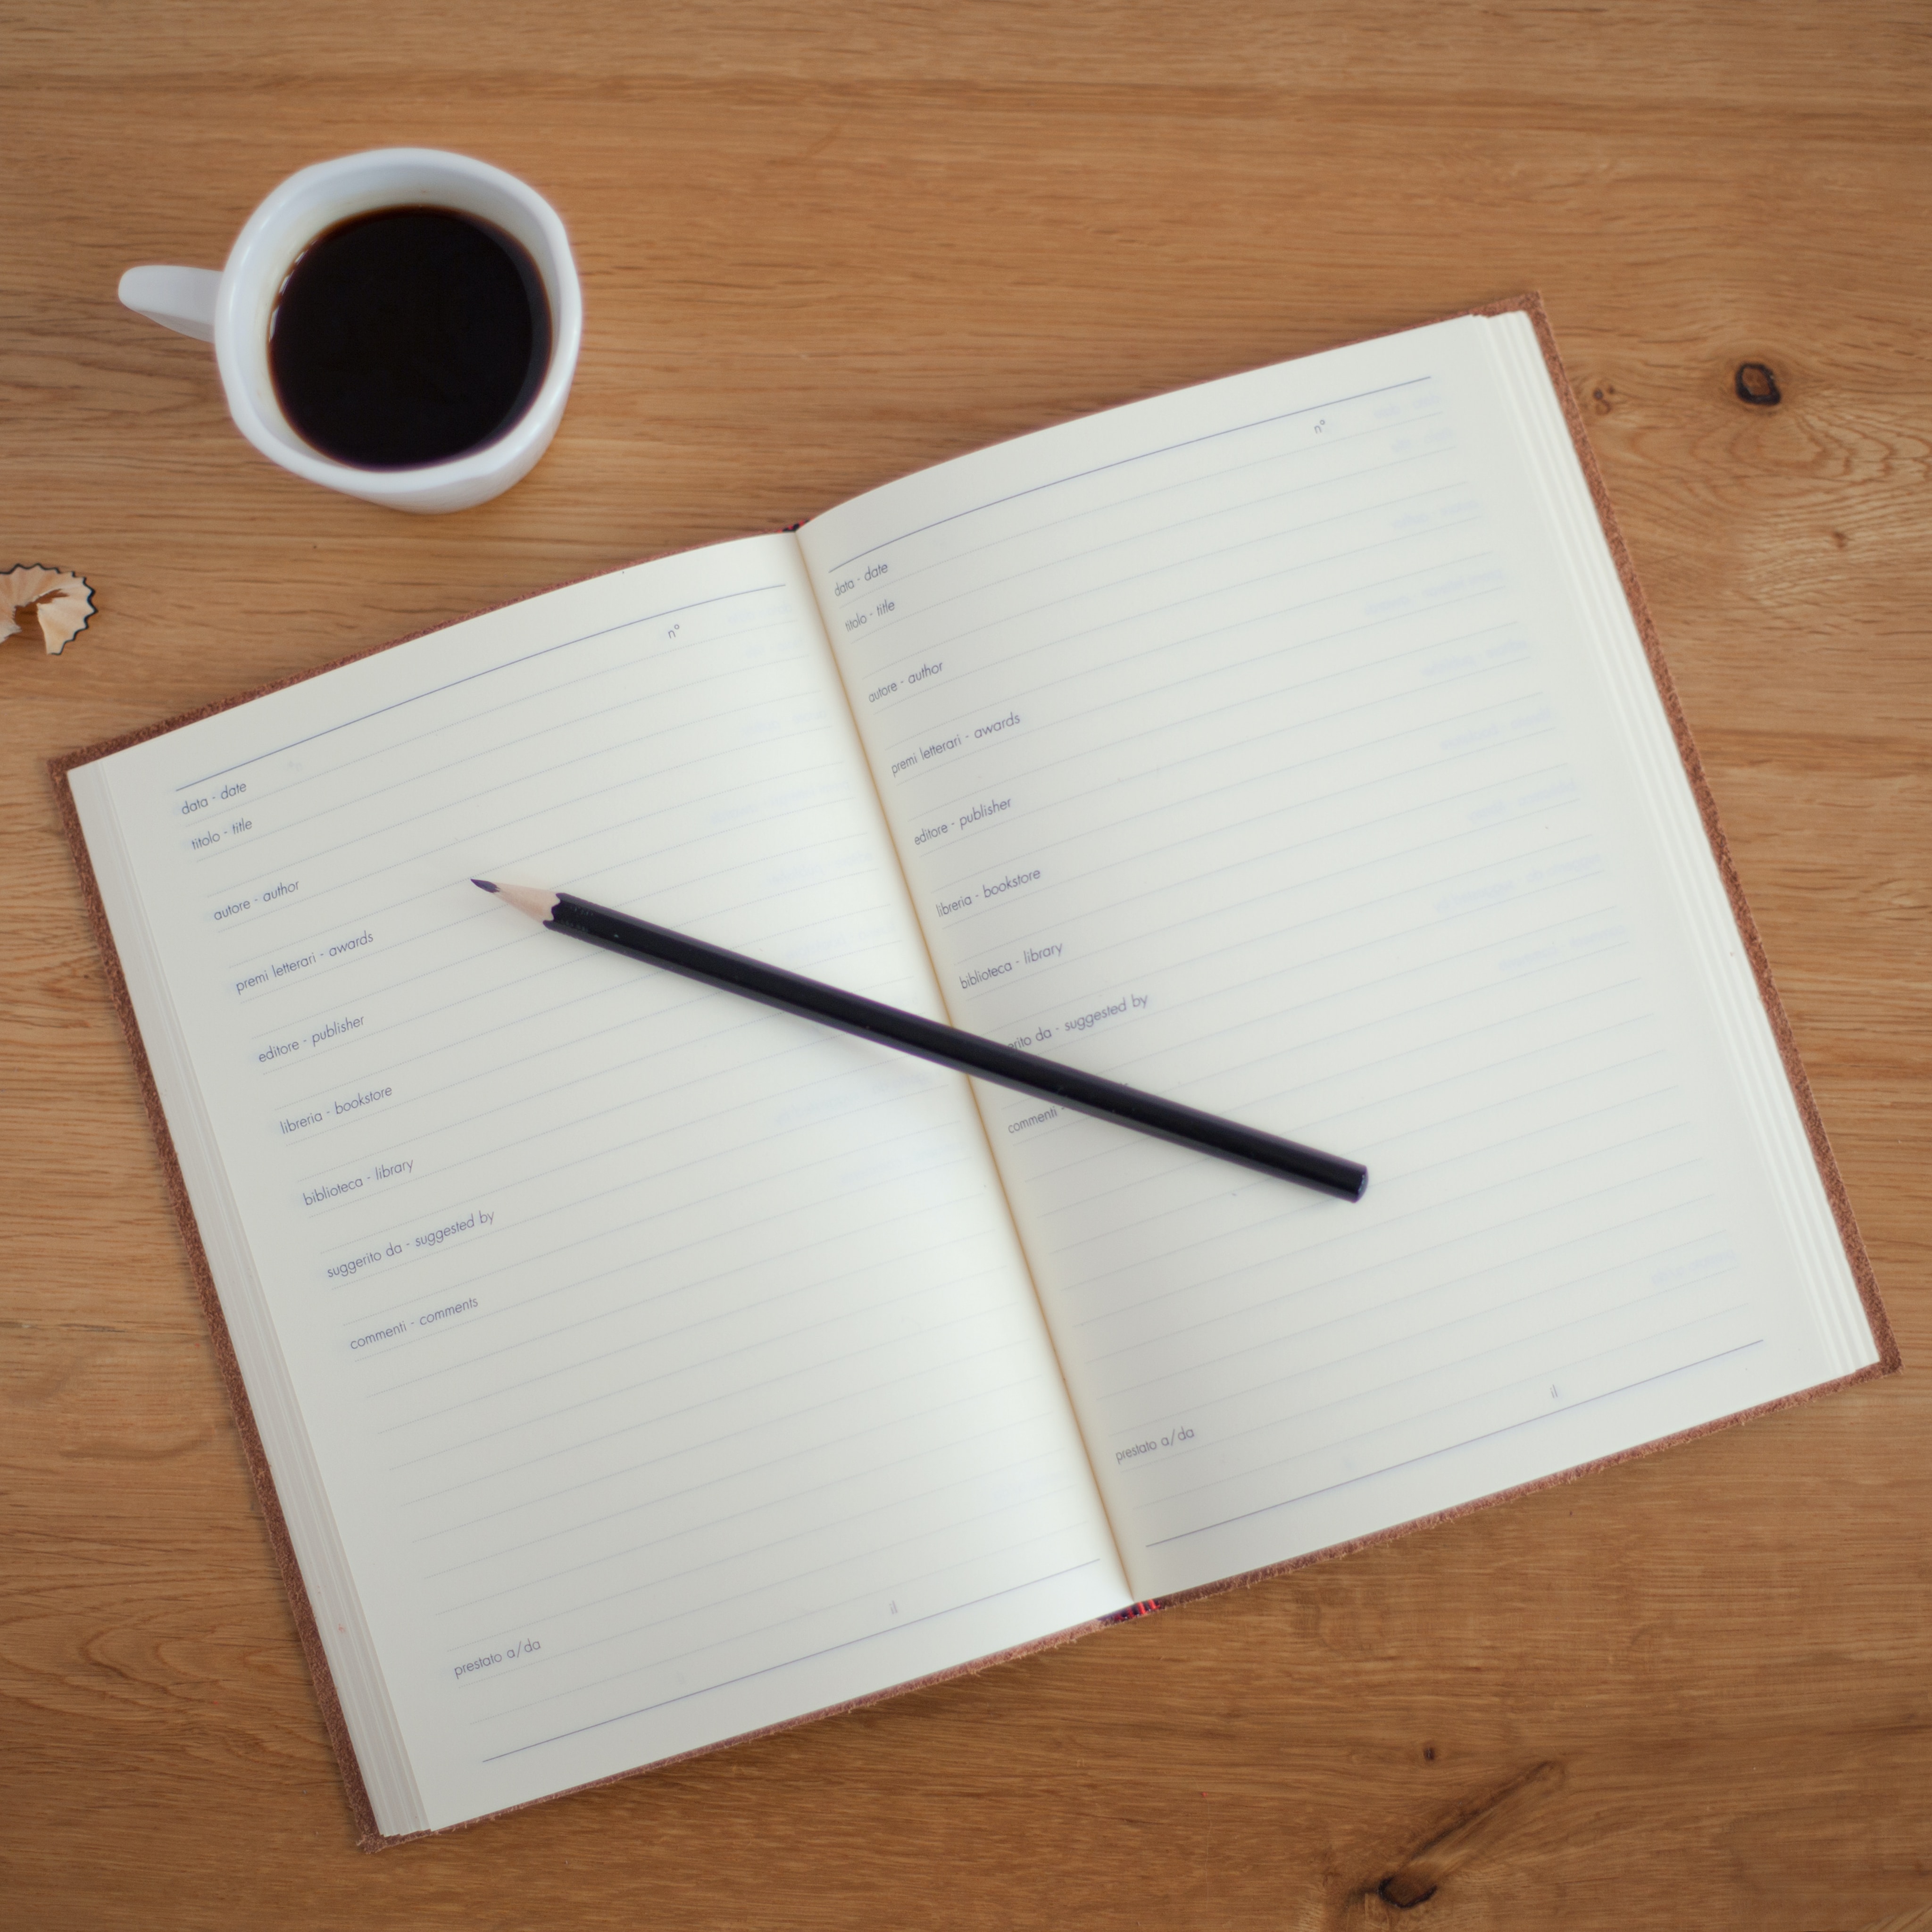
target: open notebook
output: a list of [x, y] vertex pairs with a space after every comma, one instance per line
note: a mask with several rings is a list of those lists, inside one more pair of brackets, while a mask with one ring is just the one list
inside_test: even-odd
[[[1540, 318], [1526, 304], [1302, 359], [1048, 430], [881, 488], [790, 532], [654, 562], [500, 610], [128, 743], [59, 762], [195, 1258], [366, 1842], [450, 1826], [1058, 1638], [1132, 1606], [1308, 1557], [1897, 1363], [1862, 1249]], [[544, 934], [475, 892], [472, 874], [574, 891], [766, 959], [1366, 1162], [1366, 1198], [1350, 1205], [1030, 1101]]]

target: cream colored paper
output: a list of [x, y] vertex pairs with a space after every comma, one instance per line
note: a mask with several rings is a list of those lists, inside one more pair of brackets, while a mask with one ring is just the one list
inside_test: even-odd
[[492, 614], [142, 745], [73, 776], [104, 884], [116, 931], [148, 938], [130, 976], [194, 1198], [366, 1778], [386, 1833], [450, 1823], [954, 1666], [1118, 1609], [1126, 1590], [967, 1086], [955, 1076], [549, 934], [473, 889], [472, 873], [567, 888], [932, 1013], [938, 998], [790, 537], [671, 559]]
[[1526, 317], [1462, 320], [1156, 399], [984, 452], [875, 492], [808, 524], [800, 537], [954, 1023], [1366, 1162], [1367, 1198], [1344, 1204], [982, 1087], [988, 1130], [1136, 1593], [1154, 1596], [1290, 1559], [1772, 1400], [1877, 1358], [1754, 983]]

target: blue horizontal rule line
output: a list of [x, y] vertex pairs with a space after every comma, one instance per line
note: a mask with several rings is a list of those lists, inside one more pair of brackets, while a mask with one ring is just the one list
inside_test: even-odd
[[782, 589], [782, 585], [770, 584], [730, 592], [630, 620], [543, 648], [403, 698], [176, 786], [178, 793], [284, 753], [440, 693], [585, 642], [720, 602]]
[[[1439, 1449], [1428, 1450], [1392, 1465], [1258, 1508], [1219, 1521], [1158, 1539], [1146, 1546], [1150, 1549], [1183, 1540], [1366, 1481], [1511, 1432], [1528, 1424], [1519, 1421]], [[1634, 1382], [1547, 1413], [1550, 1417], [1569, 1416], [1653, 1383], [1740, 1354], [1762, 1345], [1762, 1336], [1694, 1362], [1676, 1366]], [[1527, 1419], [1529, 1424], [1547, 1419], [1540, 1416]]]
[[668, 1699], [493, 1754], [481, 1761], [494, 1762], [700, 1696], [868, 1642], [877, 1637], [982, 1605], [1027, 1589], [1060, 1580], [1095, 1566], [1097, 1558], [1046, 1576], [1035, 1578], [964, 1604], [952, 1606], [856, 1638]]
[[1425, 382], [1432, 379], [1426, 375], [1240, 424], [1124, 458], [1018, 490], [938, 519], [873, 545], [830, 567], [835, 572], [879, 550], [950, 522], [1047, 490], [1203, 443], [1305, 415], [1342, 406], [1348, 403]]

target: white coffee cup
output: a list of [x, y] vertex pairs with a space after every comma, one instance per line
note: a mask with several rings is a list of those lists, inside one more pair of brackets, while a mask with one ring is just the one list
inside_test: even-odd
[[[508, 488], [534, 466], [556, 431], [574, 375], [583, 331], [580, 290], [566, 230], [555, 211], [529, 186], [506, 172], [467, 157], [430, 149], [392, 148], [356, 154], [306, 168], [282, 183], [258, 207], [238, 236], [222, 271], [148, 266], [129, 269], [118, 284], [122, 302], [165, 326], [212, 343], [232, 416], [244, 435], [262, 453], [296, 475], [380, 505], [415, 512], [452, 512], [484, 502]], [[448, 460], [403, 469], [364, 469], [332, 460], [303, 439], [286, 419], [271, 377], [268, 352], [269, 317], [293, 260], [316, 236], [349, 218], [392, 206], [448, 208], [494, 224], [526, 249], [541, 274], [551, 310], [551, 348], [547, 372], [525, 412], [496, 440]]]

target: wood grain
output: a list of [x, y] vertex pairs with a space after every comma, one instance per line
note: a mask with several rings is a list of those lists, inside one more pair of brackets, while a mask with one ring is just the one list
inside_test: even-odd
[[[1932, 15], [1908, 4], [132, 4], [8, 5], [0, 557], [83, 572], [100, 613], [62, 657], [0, 645], [0, 1092], [7, 1230], [0, 1296], [0, 1919], [25, 1927], [881, 1926], [1687, 1928], [1815, 1932], [1912, 1922], [1932, 1901], [1932, 1412], [1922, 1367], [1932, 1339], [1931, 555], [1925, 542], [1932, 440]], [[46, 756], [562, 578], [799, 518], [910, 469], [1058, 418], [1535, 287], [1544, 292], [1660, 629], [1907, 1360], [1904, 1375], [1373, 1550], [866, 1712], [374, 1859], [358, 1853], [219, 1390], [40, 767]], [[508, 497], [455, 518], [407, 519], [308, 488], [259, 461], [228, 424], [206, 352], [117, 308], [118, 272], [145, 260], [214, 264], [260, 196], [308, 160], [400, 140], [472, 151], [526, 176], [563, 211], [580, 252], [588, 320], [578, 388], [552, 452]], [[1432, 1894], [1405, 1910], [1378, 1888], [1432, 1858]], [[1776, 408], [1737, 398], [1743, 361], [1775, 372]]]

